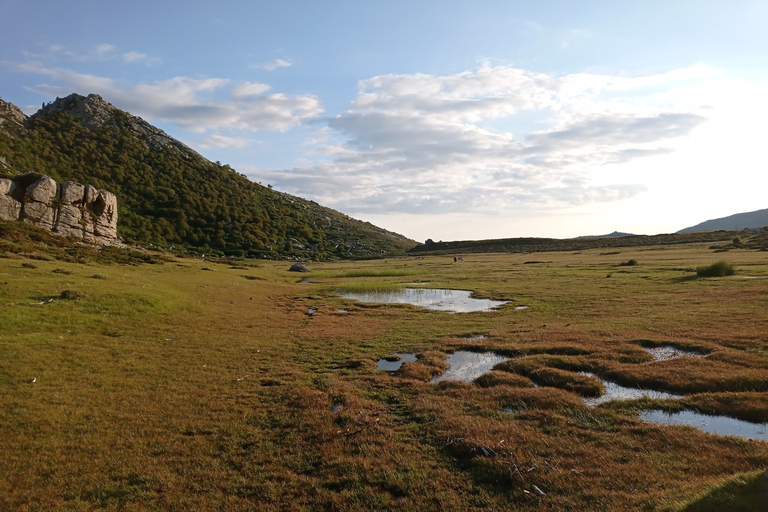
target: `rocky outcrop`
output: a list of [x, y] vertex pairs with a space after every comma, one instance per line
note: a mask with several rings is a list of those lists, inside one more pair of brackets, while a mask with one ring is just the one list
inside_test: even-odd
[[0, 126], [5, 130], [11, 128], [12, 131], [17, 131], [23, 129], [27, 116], [16, 106], [10, 103], [6, 102], [0, 98]]
[[107, 245], [115, 245], [119, 243], [116, 230], [117, 226], [117, 203], [116, 196], [108, 191], [70, 181], [60, 184], [48, 176], [28, 172], [13, 179], [0, 178], [0, 220], [13, 220], [27, 222], [61, 235], [80, 237], [87, 241]]

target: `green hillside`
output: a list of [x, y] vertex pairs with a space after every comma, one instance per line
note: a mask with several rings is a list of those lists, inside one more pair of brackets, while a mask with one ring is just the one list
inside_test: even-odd
[[29, 119], [11, 104], [0, 101], [0, 176], [13, 178], [27, 172], [44, 173], [59, 181], [71, 180], [109, 190], [117, 196], [119, 208], [118, 234], [125, 242], [206, 253], [253, 257], [361, 258], [400, 253], [415, 245], [414, 241], [306, 200], [276, 191], [252, 182], [229, 166], [211, 162], [178, 141], [140, 119], [116, 108], [95, 95], [85, 97], [74, 94], [45, 106]]

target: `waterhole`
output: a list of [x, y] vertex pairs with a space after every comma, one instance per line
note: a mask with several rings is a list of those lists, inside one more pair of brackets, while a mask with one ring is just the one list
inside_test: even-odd
[[446, 363], [450, 366], [444, 373], [432, 379], [431, 383], [436, 383], [442, 381], [458, 381], [471, 382], [482, 375], [491, 371], [495, 365], [508, 359], [507, 357], [501, 356], [492, 352], [479, 353], [467, 351], [457, 351], [447, 356]]
[[656, 361], [662, 361], [674, 359], [682, 357], [702, 357], [705, 355], [696, 351], [683, 350], [669, 345], [657, 347], [642, 347], [644, 350], [652, 355]]
[[409, 304], [429, 309], [457, 313], [463, 313], [481, 311], [491, 311], [508, 302], [488, 299], [479, 299], [471, 297], [472, 291], [462, 290], [417, 288], [403, 288], [405, 289], [377, 292], [346, 292], [339, 295], [344, 298], [373, 303], [398, 303]]
[[376, 370], [384, 370], [392, 372], [399, 370], [404, 361], [412, 362], [416, 362], [417, 360], [416, 354], [410, 353], [398, 353], [391, 357], [380, 359], [377, 363]]
[[605, 390], [604, 394], [599, 397], [585, 397], [584, 400], [586, 404], [592, 407], [607, 402], [614, 400], [626, 400], [637, 399], [645, 397], [656, 399], [666, 399], [670, 398], [675, 399], [682, 397], [680, 395], [667, 392], [644, 389], [626, 387], [610, 381], [607, 381], [589, 372], [579, 372], [583, 375], [597, 379], [603, 384]]
[[736, 436], [746, 439], [768, 441], [768, 425], [749, 422], [726, 416], [712, 416], [686, 410], [674, 413], [669, 413], [659, 410], [647, 410], [641, 412], [639, 416], [642, 420], [662, 425], [689, 425], [711, 434]]

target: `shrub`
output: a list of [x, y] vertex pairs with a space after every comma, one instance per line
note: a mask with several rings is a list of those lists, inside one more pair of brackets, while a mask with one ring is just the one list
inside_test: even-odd
[[629, 259], [628, 261], [619, 263], [619, 266], [634, 266], [638, 265], [638, 261], [635, 259]]
[[697, 276], [702, 277], [720, 277], [732, 275], [735, 273], [735, 269], [734, 265], [725, 261], [720, 261], [707, 266], [703, 266], [697, 267]]

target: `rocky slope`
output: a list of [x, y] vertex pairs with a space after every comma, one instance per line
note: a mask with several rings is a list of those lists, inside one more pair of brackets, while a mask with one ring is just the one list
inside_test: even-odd
[[118, 235], [129, 243], [166, 247], [198, 253], [261, 257], [326, 259], [335, 257], [360, 258], [400, 254], [415, 245], [414, 241], [306, 200], [253, 183], [230, 167], [209, 161], [193, 150], [140, 118], [118, 109], [97, 95], [82, 96], [74, 94], [48, 104], [29, 118], [16, 107], [0, 100], [0, 177], [11, 178], [30, 172], [44, 174], [61, 183], [69, 181], [91, 184], [95, 189], [113, 191], [119, 207]]

